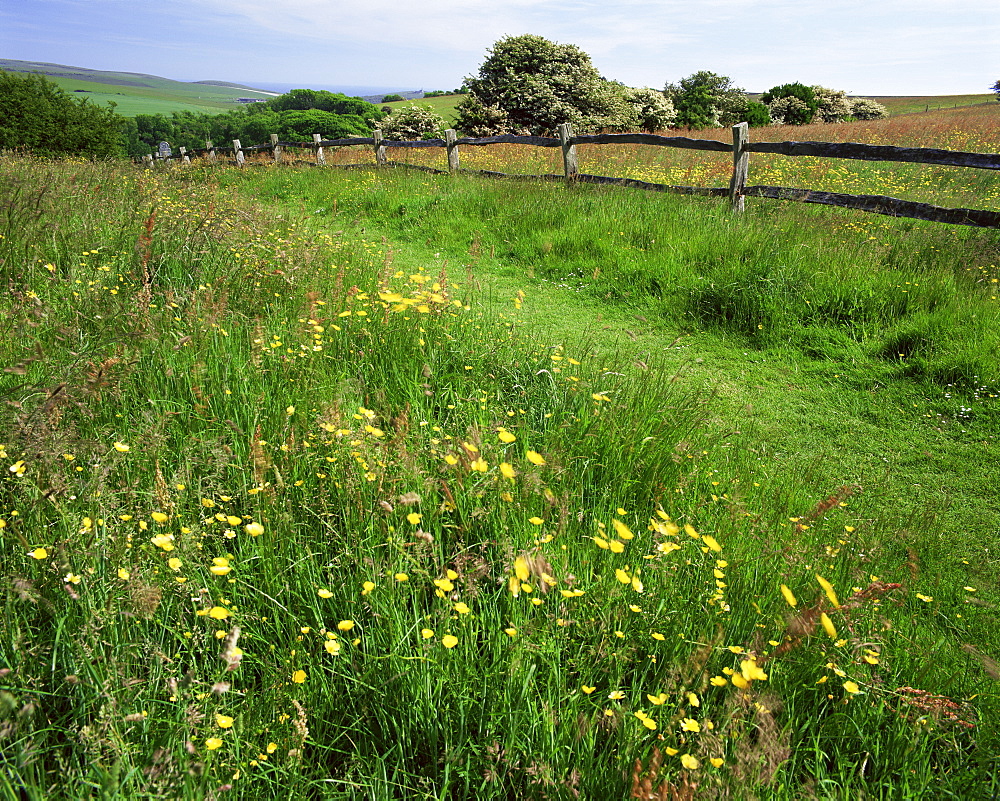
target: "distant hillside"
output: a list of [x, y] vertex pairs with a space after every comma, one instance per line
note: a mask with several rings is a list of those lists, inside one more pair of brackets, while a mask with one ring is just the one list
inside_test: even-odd
[[265, 99], [279, 94], [238, 84], [216, 81], [183, 82], [141, 73], [104, 71], [51, 63], [0, 59], [0, 70], [15, 72], [43, 74], [66, 92], [83, 97], [98, 105], [114, 103], [116, 112], [125, 116], [134, 116], [138, 114], [170, 113], [184, 110], [209, 113], [227, 111], [240, 105], [240, 99], [249, 97]]

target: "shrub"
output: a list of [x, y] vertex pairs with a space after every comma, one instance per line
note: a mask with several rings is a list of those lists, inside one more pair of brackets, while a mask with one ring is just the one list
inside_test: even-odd
[[702, 128], [731, 125], [743, 120], [749, 102], [743, 89], [734, 85], [731, 78], [706, 71], [700, 71], [680, 80], [677, 84], [667, 84], [663, 92], [672, 102], [677, 112], [676, 125], [696, 129]]
[[[397, 94], [387, 94], [382, 98], [382, 102], [386, 103], [402, 101], [405, 99], [401, 95]], [[424, 96], [434, 96], [430, 93], [428, 93]]]
[[770, 125], [772, 122], [771, 113], [768, 107], [764, 104], [760, 102], [751, 100], [747, 102], [747, 107], [743, 121], [747, 121], [750, 127], [760, 127]]
[[447, 121], [427, 105], [410, 104], [394, 110], [383, 122], [382, 127], [383, 135], [389, 140], [411, 141], [429, 138], [439, 135], [447, 125]]
[[670, 127], [677, 115], [672, 102], [660, 91], [647, 87], [628, 89], [625, 94], [625, 98], [630, 107], [630, 128], [643, 130], [650, 133]]
[[800, 120], [811, 115], [807, 104], [797, 97], [789, 96], [773, 100], [769, 106], [770, 115], [774, 124], [805, 124]]
[[463, 134], [473, 137], [483, 137], [510, 133], [510, 119], [505, 111], [498, 107], [484, 104], [479, 98], [472, 94], [468, 94], [456, 105], [456, 111], [458, 116], [456, 125]]
[[851, 116], [858, 120], [870, 120], [885, 119], [889, 117], [888, 109], [883, 105], [869, 98], [856, 98], [851, 101]]
[[[760, 100], [771, 108], [772, 117], [780, 117], [780, 122], [787, 124], [807, 124], [812, 121], [817, 111], [820, 102], [813, 88], [800, 83], [796, 82], [774, 87], [764, 94]], [[776, 105], [776, 102], [785, 98], [792, 98], [801, 102], [795, 103], [790, 101]]]
[[830, 89], [819, 86], [812, 87], [818, 101], [816, 115], [823, 123], [833, 123], [845, 121], [852, 117], [852, 103], [844, 91]]
[[505, 38], [495, 43], [475, 77], [468, 78], [466, 83], [476, 103], [459, 103], [457, 127], [469, 134], [475, 127], [483, 134], [482, 127], [487, 118], [497, 116], [481, 114], [481, 108], [495, 108], [503, 112], [508, 120], [489, 133], [499, 133], [500, 129], [526, 132], [537, 135], [552, 134], [561, 123], [571, 123], [578, 132], [620, 126], [629, 111], [621, 88], [603, 79], [591, 62], [589, 55], [576, 46], [552, 42], [542, 37], [529, 34]]
[[101, 108], [84, 99], [73, 98], [53, 83], [40, 75], [15, 73], [0, 71], [0, 149], [15, 148], [26, 148], [41, 156], [83, 155], [101, 158], [125, 154], [124, 120], [116, 114], [112, 108]]

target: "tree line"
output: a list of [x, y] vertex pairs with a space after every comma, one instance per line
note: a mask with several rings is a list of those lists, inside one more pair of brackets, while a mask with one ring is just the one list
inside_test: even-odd
[[286, 141], [307, 141], [317, 132], [325, 139], [368, 136], [379, 127], [387, 139], [417, 139], [440, 134], [445, 127], [454, 127], [466, 136], [487, 136], [507, 133], [551, 135], [561, 123], [570, 122], [577, 132], [657, 130], [672, 128], [700, 129], [749, 122], [752, 126], [875, 119], [887, 116], [885, 108], [872, 100], [847, 97], [846, 92], [796, 83], [778, 85], [754, 100], [728, 77], [702, 70], [660, 89], [632, 87], [601, 77], [588, 54], [575, 45], [555, 43], [535, 34], [505, 37], [494, 44], [476, 73], [464, 80], [453, 126], [428, 107], [412, 104], [388, 111], [362, 99], [325, 91], [297, 89], [271, 99], [218, 114], [187, 111], [124, 117], [114, 112], [114, 104], [104, 107], [68, 95], [42, 75], [0, 72], [0, 149], [22, 148], [43, 156], [76, 154], [94, 157], [137, 156], [155, 151], [162, 140], [192, 150], [203, 149], [206, 139], [221, 144], [237, 139], [252, 143], [265, 142], [271, 133]]

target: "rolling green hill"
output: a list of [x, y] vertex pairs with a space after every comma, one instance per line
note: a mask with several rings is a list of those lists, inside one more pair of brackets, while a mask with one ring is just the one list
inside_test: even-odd
[[170, 113], [174, 111], [222, 112], [239, 106], [238, 98], [257, 98], [266, 99], [276, 94], [240, 85], [214, 81], [182, 82], [140, 73], [102, 71], [49, 63], [0, 59], [0, 69], [15, 72], [31, 72], [43, 74], [65, 91], [76, 96], [85, 97], [99, 106], [111, 101], [116, 104], [116, 112], [126, 117], [138, 114]]

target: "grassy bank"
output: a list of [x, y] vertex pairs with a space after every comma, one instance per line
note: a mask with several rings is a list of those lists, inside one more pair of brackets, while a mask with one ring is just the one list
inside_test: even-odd
[[496, 183], [408, 174], [249, 167], [147, 173], [105, 165], [2, 162], [6, 202], [0, 224], [4, 306], [0, 504], [4, 615], [0, 624], [1, 786], [9, 797], [398, 797], [778, 797], [925, 794], [966, 798], [996, 792], [996, 385], [996, 234], [763, 203], [737, 221], [716, 203], [595, 188]]

